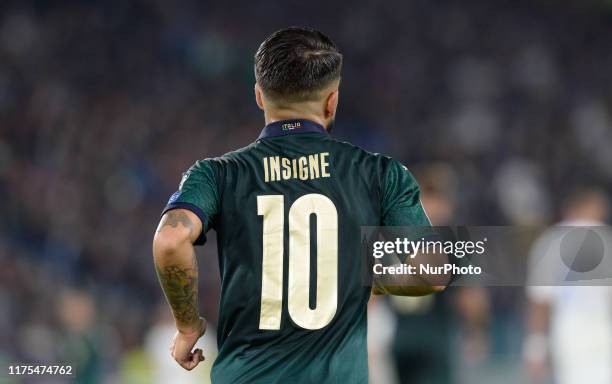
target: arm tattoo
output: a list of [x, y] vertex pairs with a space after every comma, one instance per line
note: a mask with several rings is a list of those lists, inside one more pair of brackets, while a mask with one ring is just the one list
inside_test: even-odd
[[194, 253], [192, 257], [192, 266], [190, 267], [174, 264], [163, 267], [156, 266], [157, 275], [168, 302], [170, 305], [177, 323], [184, 325], [192, 324], [199, 318], [198, 301], [198, 275], [196, 255]]
[[163, 217], [156, 231], [160, 233], [164, 226], [170, 226], [176, 228], [180, 222], [184, 227], [189, 228], [190, 234], [194, 227], [194, 223], [191, 220], [185, 213], [180, 211], [173, 210], [167, 212]]

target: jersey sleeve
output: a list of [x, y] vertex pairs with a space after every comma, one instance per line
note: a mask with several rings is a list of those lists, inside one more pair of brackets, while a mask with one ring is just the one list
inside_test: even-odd
[[219, 197], [217, 181], [214, 166], [211, 160], [199, 160], [188, 171], [184, 173], [177, 192], [172, 194], [162, 214], [174, 209], [186, 209], [196, 214], [202, 223], [202, 232], [194, 244], [201, 245], [205, 243], [206, 239], [205, 234], [211, 227], [219, 210]]
[[421, 204], [419, 187], [415, 179], [405, 166], [394, 160], [390, 160], [383, 179], [381, 208], [382, 222], [382, 226], [432, 226]]

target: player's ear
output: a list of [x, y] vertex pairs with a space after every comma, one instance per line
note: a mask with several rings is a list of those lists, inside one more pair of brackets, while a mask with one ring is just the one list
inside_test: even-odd
[[330, 118], [334, 116], [335, 115], [338, 103], [339, 94], [339, 90], [337, 89], [336, 89], [329, 94], [326, 100], [325, 107], [325, 118]]
[[259, 108], [262, 110], [264, 109], [263, 102], [262, 92], [260, 87], [256, 82], [255, 84], [254, 90], [255, 92], [255, 96], [256, 102]]

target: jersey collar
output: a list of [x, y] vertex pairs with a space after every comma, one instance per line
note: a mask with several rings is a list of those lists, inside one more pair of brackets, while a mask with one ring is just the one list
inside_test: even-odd
[[270, 123], [264, 127], [258, 139], [281, 136], [292, 134], [307, 133], [328, 133], [322, 125], [321, 125], [312, 121], [303, 119], [293, 119], [291, 120], [283, 120]]

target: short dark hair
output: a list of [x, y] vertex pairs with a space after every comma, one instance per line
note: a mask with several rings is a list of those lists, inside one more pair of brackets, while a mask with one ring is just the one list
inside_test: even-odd
[[331, 39], [321, 32], [310, 28], [292, 27], [274, 32], [261, 44], [255, 55], [255, 78], [265, 95], [290, 101], [301, 101], [312, 98], [312, 93], [322, 89], [332, 81], [340, 78], [342, 62], [342, 56]]

